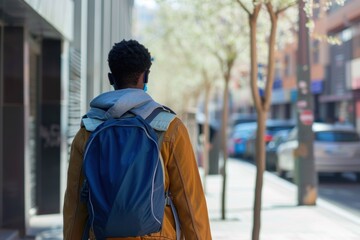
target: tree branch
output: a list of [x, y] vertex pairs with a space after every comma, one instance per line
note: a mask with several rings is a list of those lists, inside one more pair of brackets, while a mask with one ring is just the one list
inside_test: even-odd
[[259, 94], [258, 83], [257, 85], [258, 75], [257, 49], [256, 34], [257, 28], [256, 23], [256, 19], [249, 17], [250, 19], [249, 23], [250, 25], [250, 61], [251, 65], [250, 70], [250, 87], [254, 102], [254, 105], [258, 112], [262, 111], [262, 102]]
[[259, 13], [261, 9], [261, 4], [259, 4], [255, 6], [254, 9], [253, 13], [254, 14], [250, 15], [256, 19], [258, 18]]
[[237, 1], [246, 13], [247, 13], [250, 17], [251, 13], [242, 2], [241, 0], [237, 0]]
[[270, 16], [271, 22], [274, 22], [275, 18], [276, 20], [277, 15], [274, 11], [273, 7], [271, 2], [267, 2], [266, 5], [267, 10]]
[[214, 50], [214, 51], [210, 49], [209, 50], [215, 57], [219, 62], [222, 73], [226, 72], [225, 71], [224, 64], [225, 64], [224, 61], [218, 52]]
[[274, 81], [275, 61], [275, 51], [276, 37], [278, 18], [274, 11], [272, 4], [269, 1], [266, 5], [266, 7], [270, 16], [271, 20], [271, 27], [269, 40], [268, 51], [268, 60], [267, 73], [267, 77], [265, 89], [265, 96], [263, 106], [266, 112], [267, 111], [268, 111], [270, 107], [271, 101], [272, 89]]
[[275, 14], [277, 15], [285, 11], [289, 8], [290, 8], [294, 6], [299, 2], [297, 0], [284, 7], [277, 10]]

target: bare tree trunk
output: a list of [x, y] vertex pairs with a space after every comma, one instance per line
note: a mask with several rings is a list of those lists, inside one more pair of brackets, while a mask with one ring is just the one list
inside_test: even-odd
[[222, 124], [222, 141], [223, 165], [222, 170], [221, 172], [223, 177], [222, 192], [221, 213], [222, 213], [221, 217], [222, 221], [226, 219], [226, 185], [227, 175], [226, 170], [228, 154], [227, 153], [227, 137], [228, 109], [229, 87], [229, 80], [230, 74], [229, 71], [225, 77], [225, 84], [223, 97], [223, 103]]
[[254, 10], [253, 14], [249, 15], [250, 33], [250, 45], [251, 49], [250, 53], [251, 63], [251, 76], [250, 82], [251, 90], [255, 106], [258, 116], [257, 125], [258, 123], [256, 146], [256, 152], [258, 153], [256, 157], [256, 161], [257, 171], [256, 176], [255, 195], [254, 204], [253, 221], [252, 240], [259, 240], [261, 221], [261, 210], [262, 192], [263, 178], [264, 164], [263, 164], [265, 156], [265, 148], [263, 140], [264, 139], [265, 125], [266, 114], [264, 113], [262, 105], [262, 100], [259, 95], [259, 91], [257, 83], [258, 72], [257, 53], [256, 33], [257, 29], [257, 20], [258, 14], [260, 10], [260, 6], [256, 6]]
[[267, 113], [269, 110], [271, 101], [272, 89], [274, 78], [274, 67], [275, 57], [274, 53], [275, 49], [276, 32], [277, 26], [277, 15], [274, 11], [271, 2], [268, 2], [266, 5], [271, 21], [271, 28], [269, 41], [268, 56], [268, 62], [267, 67], [268, 71], [266, 84], [264, 94], [261, 101], [256, 102], [256, 107], [258, 115], [257, 123], [258, 125], [257, 131], [256, 148], [256, 164], [257, 168], [256, 179], [255, 193], [254, 212], [254, 224], [252, 236], [252, 240], [257, 240], [260, 238], [261, 216], [262, 196], [263, 180], [263, 176], [265, 169], [265, 163], [266, 159], [265, 152], [265, 145], [264, 138], [266, 129], [266, 125]]
[[264, 140], [265, 132], [265, 124], [267, 116], [267, 112], [262, 110], [258, 112], [257, 126], [256, 143], [256, 154], [255, 158], [257, 168], [256, 175], [255, 195], [254, 202], [254, 215], [252, 239], [257, 240], [259, 239], [261, 223], [261, 217], [262, 195], [263, 179], [263, 175], [265, 168], [265, 144]]
[[208, 174], [209, 168], [209, 144], [210, 146], [209, 137], [209, 103], [211, 87], [211, 83], [210, 83], [206, 72], [204, 69], [203, 74], [203, 76], [205, 88], [205, 92], [204, 107], [205, 120], [203, 128], [204, 133], [203, 146], [203, 165], [204, 171], [203, 184], [204, 192], [206, 192], [206, 178]]
[[264, 140], [266, 125], [267, 113], [270, 107], [271, 101], [272, 89], [274, 78], [275, 46], [277, 23], [279, 14], [297, 3], [295, 1], [274, 12], [271, 0], [264, 3], [270, 16], [271, 22], [271, 27], [269, 43], [269, 49], [267, 71], [268, 72], [264, 96], [260, 97], [257, 81], [258, 68], [257, 55], [257, 46], [256, 42], [257, 30], [257, 18], [262, 4], [257, 3], [257, 0], [253, 0], [253, 4], [254, 8], [252, 13], [241, 0], [237, 0], [240, 6], [249, 16], [250, 36], [250, 56], [251, 64], [250, 83], [254, 104], [258, 115], [257, 124], [258, 126], [256, 136], [257, 136], [256, 143], [256, 164], [257, 168], [255, 190], [253, 221], [252, 240], [259, 240], [260, 236], [261, 218], [263, 175], [265, 168], [265, 144]]

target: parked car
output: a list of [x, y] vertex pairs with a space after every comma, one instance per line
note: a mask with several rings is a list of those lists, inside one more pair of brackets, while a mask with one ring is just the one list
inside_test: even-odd
[[287, 129], [285, 130], [281, 130], [275, 133], [273, 136], [272, 140], [267, 144], [266, 149], [266, 170], [272, 170], [272, 171], [276, 170], [277, 162], [278, 161], [277, 156], [277, 150], [278, 146], [286, 140], [291, 130], [292, 129]]
[[[264, 139], [266, 146], [267, 146], [269, 142], [273, 140], [273, 135], [282, 130], [290, 130], [295, 127], [295, 121], [291, 120], [271, 119], [267, 119], [266, 122], [266, 130], [265, 134]], [[246, 143], [246, 147], [245, 152], [244, 154], [246, 158], [251, 159], [255, 159], [256, 152], [255, 147], [256, 149], [256, 131], [254, 131], [252, 135], [249, 138]]]
[[244, 123], [248, 123], [255, 122], [257, 121], [257, 117], [256, 113], [235, 113], [231, 115], [229, 122], [231, 127], [233, 128], [238, 125]]
[[[354, 127], [335, 125], [320, 123], [314, 123], [312, 128], [314, 133], [314, 154], [315, 168], [317, 172], [337, 173], [350, 172], [355, 172], [357, 175], [357, 179], [360, 180], [360, 140], [359, 135]], [[284, 143], [280, 144], [277, 150], [278, 160], [277, 170], [280, 175], [284, 176], [286, 172], [294, 172], [294, 151], [298, 146], [298, 132], [296, 127], [289, 134], [288, 138]]]
[[235, 126], [230, 134], [230, 138], [228, 140], [228, 153], [230, 157], [243, 157], [246, 147], [246, 143], [249, 137], [253, 135], [253, 133], [256, 129], [257, 125], [256, 122], [251, 122], [247, 123], [242, 123], [238, 124]]

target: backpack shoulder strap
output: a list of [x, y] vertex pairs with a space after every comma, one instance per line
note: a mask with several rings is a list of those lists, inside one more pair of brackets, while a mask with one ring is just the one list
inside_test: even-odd
[[[173, 113], [168, 112], [168, 110], [163, 108], [156, 108], [145, 120], [155, 131], [157, 135], [158, 139], [157, 144], [158, 142], [159, 152], [159, 156], [162, 167], [162, 169], [165, 169], [165, 167], [163, 159], [161, 153], [161, 148], [165, 132], [168, 128], [173, 119], [177, 116]], [[165, 182], [165, 173], [163, 170], [163, 174], [164, 184]]]
[[85, 116], [85, 117], [82, 118], [81, 122], [81, 126], [84, 126], [85, 127], [87, 131], [93, 132], [98, 126], [104, 122], [104, 120], [89, 118]]
[[164, 109], [158, 108], [153, 111], [146, 120], [154, 130], [162, 132], [165, 132], [168, 128], [171, 122], [175, 119], [176, 115], [173, 113], [162, 110]]
[[[158, 138], [159, 152], [161, 149], [162, 143], [165, 132], [168, 128], [170, 124], [175, 118], [176, 116], [174, 112], [170, 109], [165, 107], [166, 108], [158, 108], [153, 111], [146, 120], [150, 125], [156, 132], [158, 136]], [[180, 240], [181, 232], [180, 222], [176, 208], [172, 201], [169, 190], [167, 190], [166, 193], [166, 205], [170, 206], [173, 213], [176, 229], [176, 240]], [[165, 169], [164, 162], [160, 152], [160, 160], [162, 165], [162, 169]], [[165, 174], [163, 170], [163, 178], [165, 182]]]

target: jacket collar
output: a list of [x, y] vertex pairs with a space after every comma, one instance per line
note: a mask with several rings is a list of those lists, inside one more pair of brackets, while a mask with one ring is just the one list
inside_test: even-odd
[[162, 107], [163, 106], [156, 102], [147, 93], [140, 89], [127, 88], [127, 89], [112, 91], [101, 94], [93, 99], [90, 103], [90, 109], [88, 113], [83, 117], [81, 124], [86, 127], [87, 130], [94, 128], [94, 123], [96, 126], [100, 123], [108, 119], [113, 118], [119, 118], [126, 113], [130, 111], [132, 113], [140, 116], [144, 119], [150, 115], [156, 108]]

